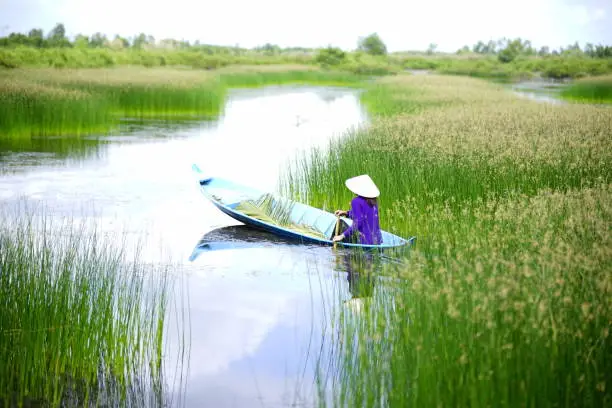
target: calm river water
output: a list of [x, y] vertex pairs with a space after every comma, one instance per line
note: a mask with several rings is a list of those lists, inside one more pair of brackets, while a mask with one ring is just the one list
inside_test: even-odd
[[[364, 123], [366, 116], [354, 90], [316, 87], [269, 87], [255, 90], [235, 90], [230, 93], [223, 115], [218, 120], [179, 125], [132, 124], [129, 131], [88, 142], [72, 153], [70, 147], [58, 152], [6, 152], [1, 154], [0, 199], [3, 205], [42, 205], [50, 217], [95, 220], [102, 231], [125, 233], [128, 243], [143, 242], [141, 258], [145, 262], [173, 264], [177, 275], [177, 308], [173, 307], [168, 319], [167, 376], [174, 403], [190, 407], [311, 406], [316, 394], [314, 375], [317, 361], [328, 353], [325, 338], [331, 335], [329, 306], [352, 297], [346, 274], [342, 267], [342, 252], [334, 252], [331, 248], [294, 245], [249, 229], [218, 211], [200, 194], [190, 166], [195, 163], [212, 176], [226, 177], [258, 188], [272, 190], [277, 186], [279, 172], [298, 151], [327, 142], [347, 129]], [[176, 325], [184, 328], [186, 353], [180, 385], [176, 372]], [[208, 242], [218, 243], [219, 250], [207, 250], [198, 245]]]

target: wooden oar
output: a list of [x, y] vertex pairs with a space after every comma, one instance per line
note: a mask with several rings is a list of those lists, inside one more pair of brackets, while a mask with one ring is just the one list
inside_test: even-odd
[[[335, 232], [334, 237], [338, 235], [339, 228], [340, 224], [340, 218], [338, 215], [337, 218], [335, 229]], [[333, 245], [333, 249], [335, 250], [337, 245], [337, 241], [334, 241]]]

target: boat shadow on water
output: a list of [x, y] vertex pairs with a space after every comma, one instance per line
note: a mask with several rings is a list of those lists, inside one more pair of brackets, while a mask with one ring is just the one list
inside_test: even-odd
[[191, 262], [195, 261], [202, 253], [211, 251], [228, 250], [255, 248], [266, 248], [284, 246], [299, 246], [304, 244], [283, 238], [271, 233], [244, 225], [232, 225], [211, 230], [202, 236], [194, 248], [189, 258]]

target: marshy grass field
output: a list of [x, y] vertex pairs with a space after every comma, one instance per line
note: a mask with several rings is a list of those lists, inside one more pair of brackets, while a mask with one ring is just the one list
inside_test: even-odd
[[605, 107], [582, 105], [550, 105], [518, 98], [499, 86], [469, 78], [437, 76], [401, 76], [377, 81], [362, 96], [365, 105], [376, 114], [371, 125], [303, 158], [300, 170], [287, 175], [286, 191], [298, 199], [329, 210], [347, 207], [351, 198], [342, 181], [356, 174], [368, 173], [381, 188], [381, 227], [403, 236], [416, 235], [419, 241], [402, 268], [387, 271], [398, 279], [393, 285], [379, 286], [361, 316], [345, 316], [335, 375], [335, 405], [367, 407], [388, 406], [604, 407], [612, 403], [611, 385], [612, 259], [612, 111]]
[[[232, 67], [211, 71], [173, 68], [53, 69], [17, 69], [0, 71], [0, 138], [4, 149], [27, 145], [47, 136], [79, 137], [115, 129], [121, 117], [201, 118], [221, 114], [227, 88], [292, 83], [362, 87], [360, 99], [371, 115], [371, 123], [300, 159], [299, 171], [285, 173], [282, 185], [289, 196], [327, 210], [346, 209], [351, 198], [343, 180], [367, 172], [381, 189], [381, 227], [402, 236], [418, 236], [418, 242], [401, 267], [374, 272], [394, 275], [393, 285], [378, 285], [359, 316], [343, 316], [345, 338], [337, 339], [334, 373], [321, 372], [321, 376], [333, 375], [334, 406], [604, 407], [612, 405], [611, 334], [612, 314], [612, 112], [609, 107], [584, 103], [548, 104], [518, 98], [501, 85], [469, 77], [437, 75], [397, 75], [375, 79], [352, 73], [296, 65], [261, 67]], [[0, 362], [0, 389], [2, 400], [60, 402], [76, 386], [83, 399], [93, 397], [103, 373], [127, 389], [126, 368], [156, 365], [165, 285], [163, 279], [153, 300], [142, 299], [141, 279], [123, 277], [124, 264], [115, 252], [92, 251], [91, 239], [70, 235], [67, 241], [58, 242], [30, 232], [27, 222], [16, 229], [2, 227], [0, 291], [6, 308], [0, 319]], [[585, 78], [564, 90], [577, 98], [606, 81]], [[77, 320], [81, 330], [66, 332]]]
[[163, 404], [165, 387], [162, 369], [163, 340], [167, 306], [172, 287], [168, 267], [154, 268], [126, 255], [121, 239], [112, 240], [85, 223], [80, 225], [69, 220], [52, 222], [42, 211], [28, 210], [18, 213], [6, 210], [0, 220], [0, 294], [2, 301], [0, 320], [0, 405], [5, 407], [64, 406], [101, 406], [109, 403], [123, 405]]
[[227, 90], [231, 88], [287, 84], [303, 84], [357, 86], [364, 77], [349, 73], [333, 71], [323, 71], [315, 67], [295, 65], [275, 66], [262, 67], [229, 67], [212, 72], [200, 70], [169, 68], [150, 69], [136, 68], [100, 69], [28, 69], [0, 70], [0, 143], [6, 148], [26, 148], [37, 145], [37, 141], [48, 136], [62, 136], [74, 139], [82, 136], [117, 131], [121, 118], [151, 118], [169, 120], [199, 120], [216, 117], [222, 112]]
[[561, 92], [561, 96], [569, 100], [580, 102], [607, 104], [612, 104], [612, 75], [603, 75], [603, 76], [584, 78], [576, 81]]

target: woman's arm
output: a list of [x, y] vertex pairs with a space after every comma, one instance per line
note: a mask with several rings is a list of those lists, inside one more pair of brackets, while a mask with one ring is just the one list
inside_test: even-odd
[[353, 199], [351, 203], [351, 209], [346, 213], [353, 221], [351, 226], [344, 231], [343, 235], [346, 237], [351, 236], [355, 230], [358, 230], [357, 226], [358, 224], [358, 219], [360, 218], [361, 210], [359, 204], [359, 202], [355, 200], [357, 199]]

